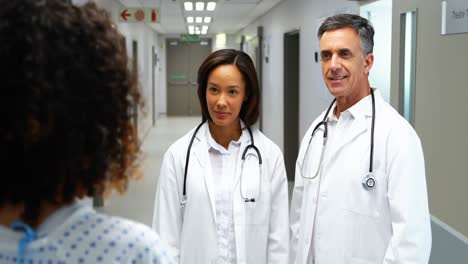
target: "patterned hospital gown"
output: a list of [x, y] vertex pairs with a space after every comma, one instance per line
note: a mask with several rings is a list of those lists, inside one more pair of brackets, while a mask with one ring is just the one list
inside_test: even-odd
[[89, 206], [77, 202], [70, 206], [60, 209], [50, 217], [36, 230], [37, 238], [27, 245], [22, 257], [18, 259], [18, 242], [25, 236], [24, 232], [14, 231], [10, 228], [0, 225], [0, 263], [54, 264], [65, 263], [127, 263], [132, 264], [165, 263], [175, 263], [170, 255], [168, 246], [160, 240], [157, 234], [145, 225], [120, 218], [108, 216], [97, 212]]

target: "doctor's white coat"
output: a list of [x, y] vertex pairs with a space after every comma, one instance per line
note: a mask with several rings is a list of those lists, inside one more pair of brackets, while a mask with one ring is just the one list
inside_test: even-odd
[[[375, 90], [376, 108], [374, 154], [373, 170], [376, 181], [375, 189], [365, 190], [361, 183], [369, 169], [372, 108], [370, 95], [348, 109], [354, 118], [353, 122], [341, 136], [328, 140], [323, 159], [321, 172], [318, 177], [312, 180], [302, 178], [300, 173], [306, 149], [313, 129], [318, 122], [322, 120], [324, 113], [313, 122], [302, 141], [296, 165], [295, 187], [292, 196], [290, 216], [291, 238], [290, 263], [306, 264], [309, 257], [319, 264], [378, 263], [428, 263], [431, 245], [430, 215], [428, 209], [424, 162], [420, 140], [411, 126], [389, 105], [385, 102], [379, 92]], [[322, 129], [313, 139], [309, 151], [314, 155], [322, 138]], [[315, 256], [308, 256], [315, 236]]]
[[[161, 238], [174, 248], [174, 254], [179, 260], [181, 264], [202, 264], [217, 263], [219, 259], [216, 224], [216, 208], [214, 187], [211, 178], [211, 169], [206, 135], [208, 127], [206, 122], [199, 130], [193, 143], [191, 152], [186, 185], [187, 191], [187, 203], [185, 209], [181, 211], [180, 200], [182, 193], [184, 172], [187, 149], [194, 130], [191, 131], [172, 145], [165, 154], [157, 188], [153, 221], [153, 227], [159, 234]], [[233, 211], [236, 245], [237, 263], [259, 264], [273, 263], [284, 264], [288, 262], [289, 239], [288, 198], [287, 181], [282, 153], [278, 147], [257, 129], [252, 129], [255, 144], [260, 151], [263, 159], [260, 197], [256, 196], [259, 189], [258, 177], [249, 177], [249, 170], [258, 170], [258, 162], [251, 168], [246, 169], [242, 180], [243, 194], [248, 197], [256, 197], [257, 201], [246, 203], [241, 199], [239, 186], [240, 166], [240, 156], [245, 148], [251, 141], [248, 131], [244, 128], [241, 140], [238, 166], [233, 195]]]

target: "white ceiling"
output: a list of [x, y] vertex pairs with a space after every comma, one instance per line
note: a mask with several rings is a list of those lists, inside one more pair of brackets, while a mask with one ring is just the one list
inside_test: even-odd
[[209, 24], [208, 34], [214, 34], [222, 32], [228, 34], [235, 33], [246, 26], [259, 17], [263, 15], [283, 0], [118, 0], [123, 5], [129, 7], [155, 7], [160, 9], [160, 23], [156, 24], [150, 24], [158, 33], [165, 34], [175, 34], [188, 33], [187, 24], [185, 20], [185, 16], [200, 16], [197, 11], [186, 12], [183, 8], [183, 2], [188, 1], [202, 1], [204, 2], [213, 1], [217, 2], [215, 11], [211, 12], [206, 11], [201, 12], [201, 16], [211, 16], [213, 20]]

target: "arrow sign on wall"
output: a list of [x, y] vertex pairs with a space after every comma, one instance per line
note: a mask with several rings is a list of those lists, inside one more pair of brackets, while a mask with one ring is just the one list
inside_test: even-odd
[[120, 15], [123, 20], [123, 21], [127, 21], [127, 17], [132, 15], [126, 11], [128, 10], [126, 9], [124, 9], [120, 14]]
[[136, 23], [140, 22], [155, 23], [159, 23], [160, 21], [160, 16], [159, 9], [157, 8], [132, 7], [131, 7], [120, 7], [119, 12], [119, 22], [125, 22]]

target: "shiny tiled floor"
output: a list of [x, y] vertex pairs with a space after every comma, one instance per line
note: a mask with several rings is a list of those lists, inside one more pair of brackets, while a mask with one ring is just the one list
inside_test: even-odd
[[156, 126], [151, 129], [144, 138], [142, 145], [142, 151], [144, 159], [142, 166], [143, 177], [138, 180], [130, 182], [127, 193], [123, 195], [113, 194], [105, 200], [104, 205], [100, 210], [109, 214], [124, 217], [138, 221], [151, 226], [156, 186], [164, 153], [170, 145], [194, 127], [201, 121], [201, 117], [161, 117], [157, 119]]

